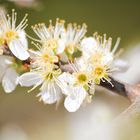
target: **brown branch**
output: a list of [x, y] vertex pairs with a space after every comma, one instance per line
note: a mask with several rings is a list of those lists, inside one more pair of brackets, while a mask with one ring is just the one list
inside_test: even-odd
[[114, 85], [112, 86], [107, 82], [101, 82], [100, 86], [101, 86], [119, 95], [123, 96], [127, 98], [133, 103], [137, 101], [139, 98], [140, 100], [140, 84], [133, 85], [127, 84], [117, 81], [112, 78], [109, 79], [111, 79], [111, 83]]
[[110, 83], [111, 81], [112, 85], [108, 82], [107, 81], [103, 82], [101, 80], [100, 86], [101, 86], [117, 94], [121, 95], [125, 97], [127, 97], [127, 93], [126, 88], [124, 84], [118, 81], [117, 81], [114, 79], [110, 77], [110, 81], [111, 79]]
[[[111, 81], [114, 86], [113, 87], [108, 83], [107, 82], [101, 83], [101, 86], [119, 95], [121, 95], [129, 99], [131, 103], [130, 106], [123, 111], [115, 120], [119, 120], [119, 122], [123, 120], [123, 121], [126, 120], [139, 119], [140, 117], [140, 84], [131, 85], [129, 84], [122, 83], [117, 81], [112, 78], [111, 77]], [[121, 125], [123, 123], [122, 121]], [[138, 125], [136, 124], [135, 124], [136, 126]]]
[[110, 78], [111, 79], [111, 83], [114, 85], [112, 86], [107, 82], [101, 82], [100, 86], [101, 86], [119, 95], [123, 96], [127, 98], [132, 102], [135, 102], [139, 97], [140, 99], [140, 84], [132, 85], [123, 83], [115, 80], [116, 79]]
[[14, 56], [11, 52], [7, 46], [4, 46], [3, 49], [3, 55], [10, 56]]

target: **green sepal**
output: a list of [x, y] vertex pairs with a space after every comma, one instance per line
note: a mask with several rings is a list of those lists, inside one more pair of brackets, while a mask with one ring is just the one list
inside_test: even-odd
[[98, 85], [100, 84], [100, 79], [99, 78], [95, 78], [94, 80], [95, 84], [99, 84]]
[[88, 85], [85, 85], [83, 86], [86, 91], [90, 90], [89, 89]]

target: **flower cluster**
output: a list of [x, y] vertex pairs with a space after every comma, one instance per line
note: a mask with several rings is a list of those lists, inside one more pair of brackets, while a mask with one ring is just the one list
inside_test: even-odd
[[[71, 23], [66, 26], [64, 20], [56, 19], [56, 23], [54, 25], [51, 20], [48, 26], [43, 23], [39, 23], [31, 27], [38, 38], [36, 40], [28, 35], [27, 36], [31, 38], [33, 46], [35, 46], [35, 50], [28, 49], [28, 45], [27, 41], [26, 34], [24, 30], [27, 25], [27, 15], [23, 18], [21, 22], [16, 26], [16, 22], [17, 14], [13, 9], [12, 16], [6, 16], [2, 13], [0, 13], [0, 78], [0, 79], [6, 93], [12, 92], [15, 88], [17, 84], [27, 87], [33, 86], [28, 92], [32, 91], [37, 87], [39, 87], [39, 94], [40, 100], [47, 104], [58, 103], [65, 96], [64, 104], [65, 108], [70, 112], [74, 112], [80, 107], [82, 103], [90, 101], [94, 94], [96, 85], [100, 85], [101, 82], [109, 82], [113, 86], [111, 82], [110, 77], [114, 71], [118, 70], [122, 65], [116, 62], [120, 61], [122, 64], [122, 60], [115, 60], [116, 52], [119, 42], [119, 38], [114, 46], [112, 49], [112, 39], [106, 37], [106, 35], [101, 36], [96, 33], [93, 36], [87, 37], [85, 35], [87, 31], [87, 27], [85, 23], [81, 26]], [[125, 68], [123, 64], [123, 69]]]

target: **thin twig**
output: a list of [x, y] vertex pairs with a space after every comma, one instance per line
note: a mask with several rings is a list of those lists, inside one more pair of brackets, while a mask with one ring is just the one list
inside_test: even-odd
[[[115, 93], [116, 94], [117, 94], [129, 99], [129, 100], [133, 102], [137, 97], [138, 96], [140, 96], [140, 85], [129, 85], [116, 80], [111, 77], [110, 77], [112, 85], [106, 81], [105, 82], [101, 82], [100, 85], [100, 86], [105, 88]], [[72, 73], [73, 71], [70, 66], [69, 64], [59, 64], [63, 72], [64, 71]], [[6, 46], [5, 49], [3, 51], [3, 55], [5, 55], [15, 57]], [[30, 64], [32, 60], [30, 57], [29, 59], [28, 59], [24, 61], [21, 62], [24, 64], [30, 65]]]

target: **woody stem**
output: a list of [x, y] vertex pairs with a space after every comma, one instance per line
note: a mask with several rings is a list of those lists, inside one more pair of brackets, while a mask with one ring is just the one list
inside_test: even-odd
[[114, 79], [110, 77], [111, 81], [109, 81], [113, 84], [112, 85], [106, 81], [105, 82], [101, 82], [100, 85], [101, 86], [113, 92], [122, 96], [127, 97], [128, 96], [127, 93], [126, 89], [125, 84], [121, 83], [122, 82], [117, 81]]

